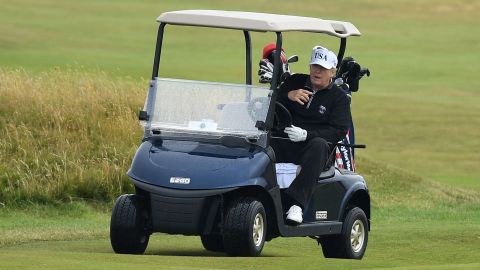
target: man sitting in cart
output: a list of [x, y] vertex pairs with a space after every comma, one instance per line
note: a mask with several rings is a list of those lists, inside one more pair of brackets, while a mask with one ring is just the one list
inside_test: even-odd
[[289, 208], [287, 212], [287, 222], [295, 224], [303, 223], [303, 210], [307, 206], [315, 185], [320, 174], [325, 168], [334, 144], [343, 139], [347, 132], [351, 122], [350, 100], [346, 93], [340, 89], [333, 82], [336, 73], [337, 57], [332, 51], [320, 46], [315, 46], [312, 51], [310, 66], [310, 74], [294, 74], [287, 78], [280, 87], [278, 101], [284, 105], [292, 114], [292, 126], [284, 129], [285, 139], [272, 139], [271, 144], [275, 152], [277, 162], [295, 163], [303, 168], [286, 191]]

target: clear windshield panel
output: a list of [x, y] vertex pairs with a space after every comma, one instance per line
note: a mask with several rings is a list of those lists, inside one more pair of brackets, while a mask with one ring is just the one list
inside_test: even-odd
[[268, 88], [249, 85], [219, 83], [199, 81], [168, 79], [161, 78], [156, 80], [155, 94], [151, 96], [154, 100], [149, 111], [150, 116], [148, 125], [151, 130], [159, 130], [163, 132], [176, 132], [185, 134], [218, 135], [259, 136], [266, 133], [255, 127], [258, 121], [265, 123], [267, 115], [271, 92]]

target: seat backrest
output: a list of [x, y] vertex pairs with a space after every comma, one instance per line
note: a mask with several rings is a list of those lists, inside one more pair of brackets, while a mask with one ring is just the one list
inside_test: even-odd
[[333, 177], [335, 174], [335, 168], [336, 170], [335, 166], [329, 166], [328, 169], [325, 170], [321, 172], [320, 176], [319, 176], [318, 180], [321, 180]]

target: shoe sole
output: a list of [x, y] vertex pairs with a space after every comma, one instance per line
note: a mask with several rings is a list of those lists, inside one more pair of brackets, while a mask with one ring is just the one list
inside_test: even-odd
[[302, 222], [295, 221], [290, 219], [286, 219], [286, 224], [295, 226], [301, 224]]

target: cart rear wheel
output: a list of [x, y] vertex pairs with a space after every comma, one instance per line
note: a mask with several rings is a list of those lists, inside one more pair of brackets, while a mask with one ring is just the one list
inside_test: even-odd
[[114, 252], [124, 254], [143, 254], [148, 244], [150, 234], [149, 234], [147, 225], [148, 217], [144, 201], [138, 195], [126, 194], [117, 198], [112, 214], [110, 228], [110, 238], [112, 247]]
[[223, 243], [223, 240], [221, 235], [216, 234], [213, 234], [209, 235], [201, 235], [201, 241], [204, 248], [209, 251], [220, 252], [224, 252], [225, 250]]
[[359, 259], [363, 258], [368, 242], [368, 223], [367, 218], [364, 212], [361, 208], [355, 207], [349, 211], [345, 219], [341, 234], [323, 237], [320, 240], [324, 256], [327, 258], [336, 258]]
[[265, 242], [267, 226], [267, 220], [265, 210], [263, 204], [259, 201], [249, 197], [244, 198], [239, 198], [230, 203], [226, 211], [223, 229], [223, 241], [226, 253], [233, 256], [258, 256], [261, 252]]

